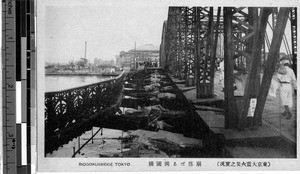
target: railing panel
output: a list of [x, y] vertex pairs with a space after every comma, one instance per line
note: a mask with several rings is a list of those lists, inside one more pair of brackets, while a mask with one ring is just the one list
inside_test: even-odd
[[[53, 141], [53, 136], [57, 136], [57, 131], [60, 131], [70, 129], [74, 125], [82, 122], [87, 119], [91, 116], [96, 114], [100, 111], [110, 107], [115, 104], [119, 96], [123, 89], [123, 82], [124, 74], [122, 74], [114, 79], [112, 79], [97, 83], [61, 91], [51, 92], [45, 93], [45, 138], [46, 142]], [[53, 150], [51, 146], [50, 151], [46, 150], [46, 153]], [[53, 142], [53, 144], [57, 144], [57, 142]], [[52, 136], [49, 140], [48, 138]]]

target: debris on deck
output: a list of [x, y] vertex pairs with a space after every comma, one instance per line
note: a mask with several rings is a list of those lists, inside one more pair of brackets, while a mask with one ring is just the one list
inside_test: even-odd
[[[124, 80], [124, 95], [120, 106], [117, 112], [113, 115], [103, 115], [94, 123], [94, 127], [103, 128], [105, 129], [104, 133], [93, 134], [87, 132], [81, 136], [80, 144], [86, 147], [77, 147], [76, 150], [81, 152], [75, 152], [74, 157], [141, 157], [157, 157], [161, 158], [172, 157], [222, 157], [222, 149], [214, 148], [214, 146], [222, 147], [222, 143], [218, 143], [218, 139], [203, 120], [197, 113], [194, 106], [190, 103], [168, 75], [163, 74], [156, 70], [150, 72], [144, 71], [128, 74]], [[105, 130], [116, 130], [118, 133], [110, 131]], [[73, 142], [73, 145], [68, 145], [75, 147]]]

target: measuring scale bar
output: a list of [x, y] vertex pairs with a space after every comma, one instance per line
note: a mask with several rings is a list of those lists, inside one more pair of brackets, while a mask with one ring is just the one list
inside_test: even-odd
[[[3, 174], [10, 174], [23, 173], [21, 174], [31, 173], [27, 167], [28, 159], [30, 159], [30, 146], [27, 148], [28, 142], [27, 143], [28, 136], [28, 125], [27, 121], [28, 109], [31, 105], [27, 101], [28, 94], [27, 96], [27, 71], [30, 75], [30, 67], [27, 66], [27, 62], [31, 57], [30, 53], [27, 61], [27, 42], [31, 44], [30, 37], [25, 37], [28, 32], [27, 29], [31, 27], [26, 25], [28, 21], [26, 20], [28, 16], [26, 13], [33, 14], [33, 2], [28, 0], [6, 0], [2, 2], [2, 37], [2, 58], [3, 72], [2, 76], [3, 96], [2, 102], [3, 108], [3, 166]], [[29, 19], [34, 20], [33, 16]]]
[[17, 173], [16, 158], [16, 110], [16, 76], [15, 74], [16, 48], [15, 13], [15, 1], [12, 0], [8, 1], [2, 1], [2, 37], [2, 53], [3, 85], [3, 100], [3, 123], [2, 121], [3, 127], [3, 174], [13, 174]]

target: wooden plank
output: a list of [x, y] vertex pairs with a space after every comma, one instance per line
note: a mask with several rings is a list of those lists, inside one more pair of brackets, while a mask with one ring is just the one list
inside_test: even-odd
[[257, 102], [257, 106], [254, 115], [254, 117], [256, 121], [256, 124], [261, 124], [262, 122], [262, 113], [264, 108], [270, 85], [273, 74], [275, 70], [275, 66], [278, 60], [277, 61], [278, 57], [277, 55], [278, 51], [280, 48], [287, 21], [291, 8], [280, 8], [280, 9], [277, 20], [277, 24], [274, 31], [274, 36], [271, 43], [271, 46], [265, 66], [264, 74], [263, 77], [259, 92], [259, 97]]
[[239, 123], [238, 128], [242, 130], [245, 128], [245, 123], [247, 116], [250, 102], [251, 98], [255, 97], [256, 99], [257, 95], [254, 89], [257, 89], [259, 84], [256, 83], [259, 78], [258, 74], [260, 74], [260, 69], [261, 55], [261, 46], [263, 41], [264, 43], [264, 37], [263, 37], [266, 31], [267, 21], [268, 23], [268, 18], [272, 11], [272, 8], [263, 8], [261, 12], [261, 14], [259, 18], [258, 27], [255, 33], [254, 42], [252, 51], [252, 55], [250, 65], [250, 71], [247, 77], [247, 79], [245, 89], [244, 98], [242, 106], [241, 114]]

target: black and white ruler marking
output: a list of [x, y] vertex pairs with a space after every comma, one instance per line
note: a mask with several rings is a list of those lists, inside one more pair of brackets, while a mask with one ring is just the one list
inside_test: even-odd
[[34, 89], [30, 88], [35, 86], [34, 73], [31, 72], [32, 66], [35, 70], [35, 65], [34, 61], [35, 56], [34, 19], [34, 0], [2, 0], [2, 45], [3, 91], [3, 162], [3, 174], [10, 174], [23, 173], [21, 174], [31, 173], [31, 136], [30, 136], [33, 111], [35, 99], [31, 94], [35, 94]]

